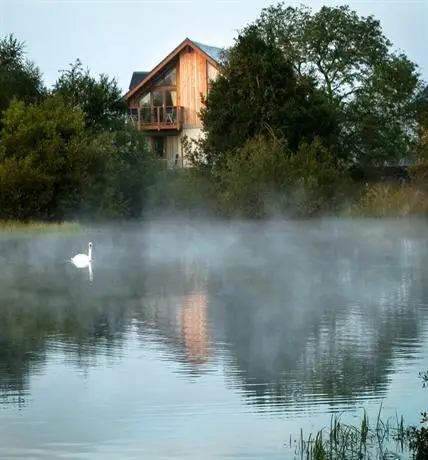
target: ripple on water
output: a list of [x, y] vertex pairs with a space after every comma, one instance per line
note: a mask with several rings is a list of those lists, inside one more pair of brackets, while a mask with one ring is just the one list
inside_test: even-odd
[[[389, 415], [402, 408], [411, 423], [417, 422], [424, 396], [417, 375], [428, 350], [426, 287], [428, 256], [424, 226], [405, 229], [397, 223], [319, 222], [304, 223], [248, 224], [228, 228], [217, 225], [190, 228], [179, 225], [155, 225], [148, 227], [149, 237], [140, 230], [97, 233], [97, 259], [94, 263], [94, 283], [89, 286], [86, 274], [52, 262], [65, 259], [65, 252], [88, 243], [78, 238], [59, 243], [42, 239], [31, 245], [27, 239], [0, 248], [13, 263], [0, 282], [0, 458], [80, 458], [84, 459], [181, 458], [239, 459], [260, 458], [291, 458], [293, 450], [283, 448], [291, 433], [293, 438], [328, 425], [332, 414], [342, 414], [355, 423], [365, 407], [376, 416], [381, 403]], [[405, 409], [396, 405], [406, 400]], [[113, 250], [120, 256], [111, 259]]]

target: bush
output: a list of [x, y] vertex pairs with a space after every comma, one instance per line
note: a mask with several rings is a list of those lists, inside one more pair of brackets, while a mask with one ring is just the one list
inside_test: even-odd
[[144, 204], [145, 189], [152, 179], [154, 162], [146, 147], [144, 137], [135, 130], [122, 125], [118, 130], [96, 133], [86, 130], [82, 112], [68, 108], [60, 96], [52, 96], [39, 104], [27, 105], [18, 101], [13, 101], [3, 116], [3, 130], [0, 139], [0, 196], [2, 200], [0, 218], [25, 220], [34, 219], [55, 220], [74, 219], [82, 216], [91, 220], [140, 217]]
[[49, 206], [53, 198], [53, 192], [54, 178], [50, 175], [43, 172], [42, 168], [38, 167], [34, 158], [30, 155], [23, 158], [9, 158], [3, 161], [0, 165], [0, 197], [1, 207], [0, 214], [1, 218], [6, 220], [11, 219], [26, 221], [31, 218], [36, 219], [45, 220], [53, 218], [49, 210]]
[[360, 199], [355, 206], [354, 211], [357, 215], [383, 217], [400, 217], [412, 215], [424, 214], [428, 212], [428, 196], [426, 191], [419, 187], [413, 182], [409, 183], [378, 183], [371, 185], [364, 185]]
[[146, 210], [146, 215], [174, 214], [201, 215], [208, 215], [217, 214], [216, 203], [216, 187], [210, 176], [206, 171], [193, 168], [174, 170], [169, 170], [165, 168], [159, 168], [152, 185], [148, 190], [148, 199]]
[[318, 139], [310, 143], [302, 142], [295, 153], [291, 152], [286, 141], [259, 136], [250, 140], [229, 159], [222, 172], [222, 188], [220, 194], [220, 200], [226, 212], [241, 217], [262, 217], [276, 213], [298, 216], [312, 216], [335, 211], [341, 201], [341, 193], [346, 175], [346, 169], [336, 162], [329, 152]]

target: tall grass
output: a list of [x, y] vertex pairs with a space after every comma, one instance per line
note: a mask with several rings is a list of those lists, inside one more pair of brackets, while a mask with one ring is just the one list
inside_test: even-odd
[[379, 183], [365, 186], [360, 198], [352, 208], [352, 215], [372, 217], [402, 217], [414, 215], [424, 215], [428, 214], [428, 192], [423, 188], [418, 186], [414, 183], [409, 183], [395, 184], [387, 183]]
[[296, 444], [295, 458], [302, 460], [360, 460], [395, 459], [408, 458], [409, 451], [407, 447], [406, 434], [403, 418], [384, 422], [381, 419], [381, 407], [374, 426], [371, 426], [365, 410], [359, 427], [343, 423], [338, 415], [331, 416], [330, 426], [319, 431], [314, 437], [310, 435], [306, 440], [301, 429], [300, 438]]
[[85, 228], [77, 222], [69, 221], [71, 222], [64, 222], [52, 223], [40, 221], [34, 221], [24, 222], [12, 220], [8, 220], [6, 221], [0, 221], [0, 233], [8, 233], [12, 232], [27, 233], [35, 234], [34, 233], [58, 232], [65, 233], [72, 233], [77, 231], [81, 231]]

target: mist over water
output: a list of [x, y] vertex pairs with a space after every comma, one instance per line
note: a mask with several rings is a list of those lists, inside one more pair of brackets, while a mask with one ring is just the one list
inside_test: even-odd
[[[134, 225], [98, 228], [88, 234], [23, 237], [3, 234], [0, 239], [0, 458], [159, 459], [173, 458], [204, 459], [293, 458], [294, 449], [283, 445], [302, 428], [308, 433], [329, 424], [331, 412], [345, 412], [344, 418], [357, 423], [364, 407], [375, 417], [382, 402], [385, 415], [403, 414], [407, 423], [417, 423], [426, 399], [417, 373], [427, 367], [424, 358], [428, 350], [428, 223], [423, 220], [329, 220], [246, 222], [193, 221], [166, 219]], [[93, 241], [93, 282], [89, 280], [88, 271], [64, 262], [74, 254], [87, 251], [87, 241]]]

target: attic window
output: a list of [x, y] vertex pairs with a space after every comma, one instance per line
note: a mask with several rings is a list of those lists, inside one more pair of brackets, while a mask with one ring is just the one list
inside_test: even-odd
[[155, 86], [175, 86], [176, 84], [176, 74], [177, 72], [175, 67], [165, 73], [160, 79], [156, 81]]

